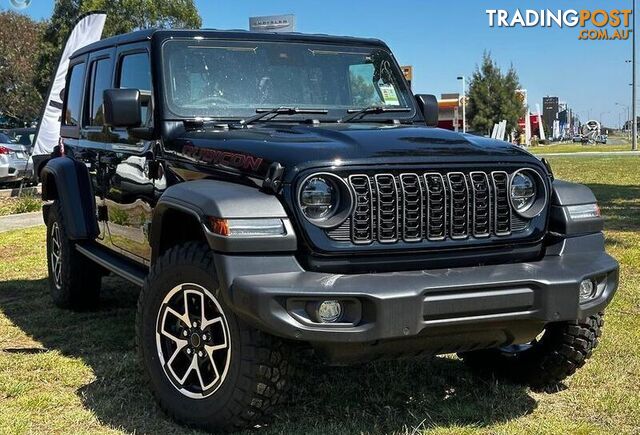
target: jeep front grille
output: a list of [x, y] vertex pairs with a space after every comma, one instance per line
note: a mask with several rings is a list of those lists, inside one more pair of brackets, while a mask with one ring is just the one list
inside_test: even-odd
[[478, 171], [462, 172], [448, 172], [405, 173], [399, 174], [383, 173], [372, 175], [360, 174], [350, 175], [347, 179], [355, 194], [355, 206], [351, 217], [339, 227], [327, 232], [330, 238], [337, 241], [349, 241], [354, 244], [387, 243], [455, 240], [509, 236], [513, 233], [526, 229], [528, 222], [512, 212], [508, 195], [509, 174], [503, 171], [485, 172]]

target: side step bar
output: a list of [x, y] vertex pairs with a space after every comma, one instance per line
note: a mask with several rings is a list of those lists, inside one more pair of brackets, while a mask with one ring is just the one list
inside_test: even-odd
[[76, 250], [104, 268], [116, 274], [129, 281], [137, 286], [142, 287], [146, 276], [145, 271], [143, 267], [137, 267], [126, 260], [103, 249], [95, 245], [83, 244], [85, 245], [76, 244]]

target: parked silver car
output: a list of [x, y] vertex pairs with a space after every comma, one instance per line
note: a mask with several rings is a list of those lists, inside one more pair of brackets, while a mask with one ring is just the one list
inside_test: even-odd
[[29, 176], [32, 170], [32, 166], [29, 161], [29, 153], [27, 147], [17, 143], [5, 133], [0, 132], [0, 184], [15, 182], [19, 182], [24, 178]]

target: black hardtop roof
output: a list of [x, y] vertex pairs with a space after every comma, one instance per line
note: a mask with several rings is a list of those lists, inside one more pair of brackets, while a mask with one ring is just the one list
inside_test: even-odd
[[146, 29], [104, 39], [82, 48], [72, 54], [72, 58], [91, 52], [110, 47], [154, 39], [161, 40], [173, 38], [201, 36], [207, 38], [247, 40], [257, 40], [291, 42], [314, 42], [351, 45], [371, 45], [386, 48], [386, 44], [379, 39], [317, 34], [262, 32], [254, 32], [243, 30], [192, 29]]

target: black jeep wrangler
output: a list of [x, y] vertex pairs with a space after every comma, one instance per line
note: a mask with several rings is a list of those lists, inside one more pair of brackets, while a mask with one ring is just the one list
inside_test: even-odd
[[182, 422], [212, 430], [237, 430], [262, 422], [283, 394], [295, 355], [310, 350], [329, 364], [352, 364], [381, 358], [456, 353], [471, 364], [517, 375], [539, 387], [559, 382], [584, 364], [599, 341], [604, 311], [618, 286], [618, 263], [604, 251], [603, 222], [593, 192], [583, 186], [555, 180], [548, 165], [520, 149], [503, 142], [434, 128], [439, 111], [434, 96], [412, 94], [390, 49], [379, 40], [299, 34], [261, 34], [238, 31], [149, 30], [102, 40], [72, 55], [66, 86], [60, 143], [40, 173], [43, 182], [50, 288], [56, 305], [89, 309], [98, 303], [102, 275], [113, 272], [142, 287], [137, 312], [137, 341], [146, 376], [162, 408]]

